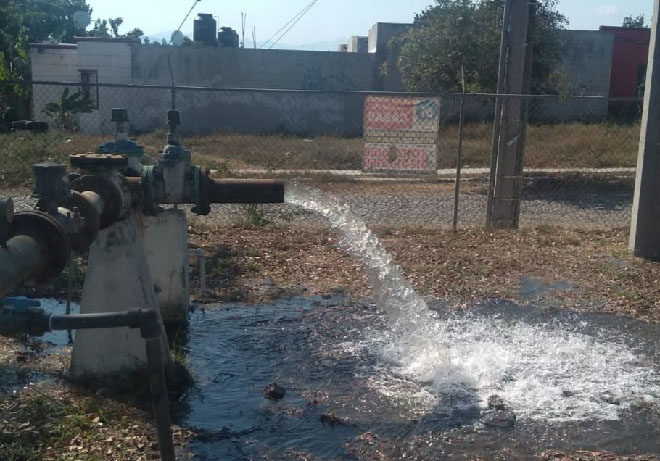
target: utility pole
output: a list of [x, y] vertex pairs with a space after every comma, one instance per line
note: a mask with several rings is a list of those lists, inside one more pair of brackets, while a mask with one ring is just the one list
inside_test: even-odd
[[654, 9], [645, 88], [643, 117], [642, 119], [632, 219], [630, 241], [630, 250], [637, 256], [653, 260], [660, 260], [660, 43], [659, 26], [660, 0], [654, 0]]
[[[493, 141], [497, 147], [497, 154], [492, 160], [491, 168], [494, 172], [495, 183], [490, 185], [487, 218], [487, 227], [502, 228], [518, 228], [519, 222], [524, 150], [525, 150], [528, 102], [526, 98], [506, 96], [501, 103], [501, 112], [494, 114], [500, 120], [499, 133], [494, 133]], [[502, 35], [509, 37], [504, 72], [504, 84], [497, 86], [508, 95], [526, 95], [529, 91], [531, 69], [532, 47], [531, 40], [535, 7], [535, 0], [511, 0], [505, 5], [511, 9], [503, 15], [508, 19], [508, 32]]]
[[245, 48], [245, 32], [247, 13], [242, 12], [241, 15], [241, 48]]

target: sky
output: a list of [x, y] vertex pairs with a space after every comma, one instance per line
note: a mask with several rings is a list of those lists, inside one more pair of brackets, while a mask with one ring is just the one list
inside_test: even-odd
[[[193, 21], [197, 13], [210, 13], [217, 17], [220, 26], [229, 26], [241, 32], [241, 12], [247, 13], [246, 30], [246, 46], [252, 46], [252, 28], [256, 28], [257, 43], [268, 39], [308, 4], [310, 0], [187, 0], [87, 0], [93, 9], [92, 18], [105, 18], [121, 16], [125, 21], [120, 30], [126, 32], [135, 27], [139, 27], [149, 36], [167, 36], [177, 28], [194, 3], [195, 9], [181, 29], [184, 34], [192, 36]], [[289, 47], [309, 49], [332, 49], [352, 35], [367, 35], [369, 29], [375, 22], [412, 22], [415, 14], [422, 11], [433, 2], [429, 0], [318, 0], [305, 16], [282, 38], [281, 43]], [[624, 16], [644, 14], [649, 21], [652, 14], [652, 0], [559, 0], [558, 9], [570, 19], [569, 29], [596, 29], [601, 25], [621, 25]]]

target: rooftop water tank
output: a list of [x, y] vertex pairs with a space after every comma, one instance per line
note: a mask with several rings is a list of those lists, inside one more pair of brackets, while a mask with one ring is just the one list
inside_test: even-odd
[[207, 45], [216, 45], [216, 37], [217, 25], [216, 21], [211, 14], [206, 14], [200, 13], [194, 23], [194, 41], [203, 43]]
[[238, 48], [239, 46], [239, 36], [236, 31], [229, 27], [221, 27], [221, 29], [218, 33], [218, 42], [221, 47]]

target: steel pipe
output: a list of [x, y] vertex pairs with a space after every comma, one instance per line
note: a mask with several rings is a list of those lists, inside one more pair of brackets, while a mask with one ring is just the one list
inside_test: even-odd
[[240, 203], [247, 204], [252, 203], [256, 204], [277, 203], [284, 203], [284, 196], [285, 182], [277, 180], [231, 179], [223, 179], [221, 180], [213, 180], [210, 185], [209, 196], [211, 203]]
[[[99, 232], [98, 219], [105, 209], [105, 202], [101, 195], [91, 191], [85, 191], [78, 194], [79, 200], [74, 195], [69, 206], [76, 205], [80, 207], [86, 221], [86, 226], [68, 229], [52, 215], [42, 212], [24, 212], [16, 214], [10, 232], [12, 236], [7, 242], [6, 248], [0, 248], [0, 298], [21, 282], [35, 278], [39, 281], [45, 280], [57, 274], [63, 269], [68, 258], [69, 248], [73, 247], [74, 251], [85, 251]], [[59, 208], [59, 217], [63, 219], [80, 219], [67, 208]]]

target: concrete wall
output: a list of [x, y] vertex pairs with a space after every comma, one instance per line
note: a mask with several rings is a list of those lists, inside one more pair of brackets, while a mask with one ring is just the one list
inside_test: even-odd
[[[335, 135], [350, 137], [362, 135], [362, 127], [364, 96], [360, 94], [316, 94], [294, 93], [226, 92], [190, 91], [177, 91], [176, 106], [181, 113], [182, 123], [180, 131], [186, 134], [205, 134], [219, 132], [258, 134], [294, 134], [302, 136]], [[151, 131], [158, 128], [163, 129], [166, 111], [170, 108], [170, 101], [168, 97], [155, 91], [151, 91], [128, 110], [140, 117], [133, 117], [133, 128], [142, 131]]]
[[[139, 44], [129, 40], [81, 38], [76, 47], [32, 48], [33, 78], [78, 81], [80, 69], [97, 69], [100, 83], [171, 84], [170, 65], [175, 85], [184, 86], [206, 86], [222, 88], [269, 88], [299, 90], [365, 90], [404, 91], [401, 76], [396, 66], [398, 51], [391, 40], [410, 30], [411, 24], [378, 23], [371, 29], [367, 42], [370, 53], [349, 53], [215, 48], [202, 46], [176, 47]], [[233, 131], [262, 134], [285, 132], [307, 135], [325, 134], [358, 135], [362, 132], [363, 95], [313, 94], [177, 91], [176, 105], [183, 113], [184, 131], [193, 132]], [[612, 34], [596, 31], [567, 31], [564, 65], [571, 95], [608, 95], [613, 42]], [[172, 106], [170, 90], [100, 88], [99, 93], [99, 110], [79, 116], [82, 130], [91, 133], [109, 133], [113, 131], [109, 121], [112, 107], [127, 107], [135, 129], [145, 131], [164, 127], [165, 112]], [[542, 121], [597, 120], [607, 117], [607, 100], [577, 101], [546, 100], [532, 105], [531, 120]], [[39, 88], [35, 93], [35, 115], [45, 103], [55, 100], [62, 88]], [[477, 120], [492, 118], [489, 103], [468, 106], [467, 117]], [[351, 47], [364, 45], [364, 37], [352, 37]]]
[[348, 41], [347, 48], [347, 52], [354, 53], [368, 53], [369, 50], [368, 45], [368, 36], [351, 36]]
[[197, 46], [193, 47], [168, 47], [152, 45], [132, 45], [132, 77], [134, 83], [170, 84], [170, 76], [168, 58], [171, 65], [175, 84], [180, 85], [210, 86], [222, 88], [266, 88], [308, 90], [368, 90], [372, 88], [374, 57], [367, 54], [281, 50], [233, 49]]
[[406, 91], [402, 81], [402, 77], [397, 65], [399, 52], [398, 47], [392, 41], [393, 39], [401, 36], [408, 32], [413, 26], [412, 24], [386, 23], [377, 23], [369, 30], [368, 43], [369, 53], [375, 55], [376, 61], [374, 71], [374, 89], [382, 91]]

